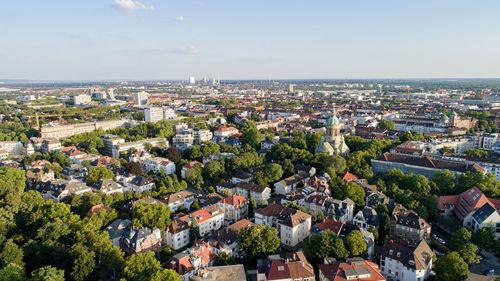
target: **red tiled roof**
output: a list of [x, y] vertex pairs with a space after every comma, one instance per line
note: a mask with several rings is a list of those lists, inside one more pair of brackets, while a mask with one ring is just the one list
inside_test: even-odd
[[235, 207], [238, 207], [246, 202], [247, 200], [246, 198], [240, 195], [231, 195], [233, 196], [229, 196], [219, 201], [220, 203], [225, 204], [231, 205]]
[[347, 172], [346, 172], [344, 176], [342, 178], [343, 181], [347, 183], [355, 180], [359, 180], [359, 178], [355, 175], [351, 173]]
[[[322, 264], [318, 265], [319, 269], [323, 275], [330, 281], [344, 281], [348, 280], [369, 281], [385, 281], [386, 279], [380, 272], [378, 265], [368, 260], [362, 261], [357, 261], [341, 263], [327, 264]], [[367, 272], [369, 273], [368, 277], [364, 278], [347, 278], [346, 274], [356, 275], [357, 269], [363, 269], [365, 274]]]
[[327, 218], [322, 222], [317, 224], [315, 227], [316, 228], [323, 230], [330, 230], [337, 235], [339, 235], [343, 226], [344, 225], [340, 222], [335, 221]]

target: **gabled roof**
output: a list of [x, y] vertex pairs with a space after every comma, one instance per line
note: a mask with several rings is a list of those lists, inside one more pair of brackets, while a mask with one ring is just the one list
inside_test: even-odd
[[248, 200], [244, 197], [240, 195], [231, 195], [219, 201], [219, 203], [224, 204], [231, 205], [236, 208], [241, 206], [245, 204], [247, 201]]
[[346, 172], [342, 178], [343, 181], [347, 183], [355, 180], [359, 180], [359, 178], [355, 175], [351, 173], [347, 172]]
[[380, 272], [378, 265], [368, 260], [362, 261], [355, 261], [339, 263], [327, 264], [322, 264], [318, 265], [319, 269], [323, 275], [330, 281], [344, 281], [348, 280], [365, 281], [385, 281], [386, 279]]
[[433, 252], [424, 239], [421, 241], [416, 248], [408, 246], [404, 241], [397, 242], [393, 240], [385, 242], [384, 246], [379, 249], [379, 253], [383, 256], [400, 261], [405, 267], [413, 269], [418, 270], [426, 269], [433, 256]]

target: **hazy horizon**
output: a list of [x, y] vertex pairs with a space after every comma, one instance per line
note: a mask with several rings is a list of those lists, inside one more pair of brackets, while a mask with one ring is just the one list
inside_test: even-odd
[[275, 80], [380, 79], [471, 79], [500, 77], [500, 33], [500, 2], [492, 0], [480, 1], [424, 1], [404, 2], [395, 0], [379, 1], [362, 0], [358, 1], [255, 1], [251, 3], [221, 0], [187, 0], [181, 1], [143, 0], [36, 1], [35, 0], [5, 2], [0, 12], [0, 79], [18, 79], [56, 81], [154, 81], [185, 80], [189, 74], [198, 77], [216, 77], [219, 72], [222, 80]]

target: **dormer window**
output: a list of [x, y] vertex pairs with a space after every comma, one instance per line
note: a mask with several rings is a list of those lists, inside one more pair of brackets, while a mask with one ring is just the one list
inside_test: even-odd
[[392, 249], [389, 251], [389, 255], [392, 255], [393, 254], [393, 250]]
[[284, 271], [284, 266], [278, 266], [278, 271]]
[[412, 265], [414, 265], [415, 264], [413, 260], [409, 260], [409, 264]]
[[397, 257], [400, 257], [400, 252], [397, 252]]

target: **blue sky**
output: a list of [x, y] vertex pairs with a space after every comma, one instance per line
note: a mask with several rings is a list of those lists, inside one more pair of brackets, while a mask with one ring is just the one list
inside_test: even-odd
[[500, 77], [500, 0], [415, 0], [411, 1], [403, 0], [257, 0], [251, 1], [199, 0], [6, 0], [0, 3], [0, 79], [13, 78], [67, 80], [154, 80], [185, 79], [188, 74], [208, 77], [220, 74], [222, 79], [267, 79], [269, 75], [274, 79], [317, 78], [423, 78]]

